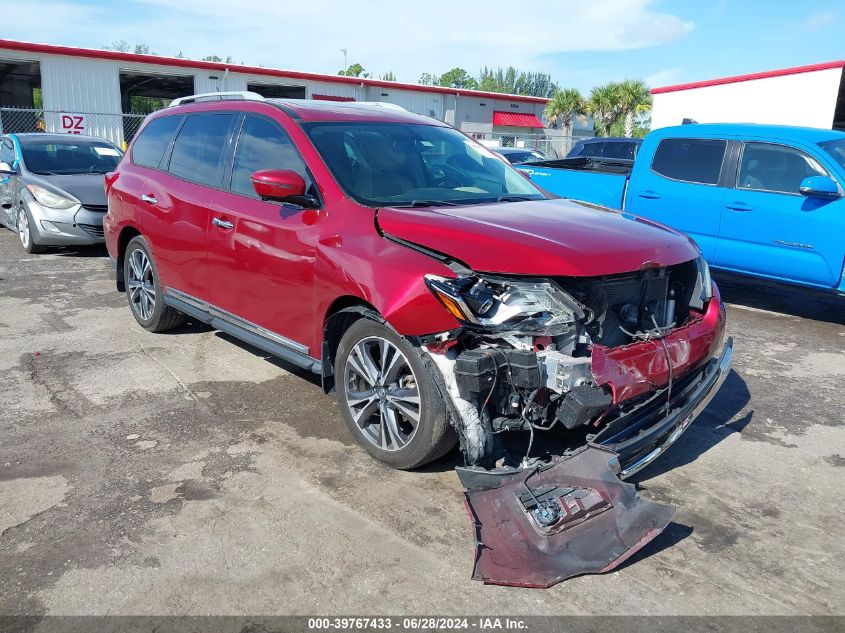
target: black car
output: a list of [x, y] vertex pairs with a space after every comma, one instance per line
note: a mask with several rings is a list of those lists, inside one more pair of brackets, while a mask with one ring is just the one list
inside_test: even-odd
[[50, 246], [89, 245], [103, 242], [103, 218], [108, 208], [104, 188], [104, 174], [115, 169], [122, 155], [121, 150], [109, 141], [92, 136], [38, 133], [0, 135], [0, 223], [17, 232], [23, 247], [29, 253], [41, 252]]
[[642, 138], [616, 137], [598, 137], [579, 140], [567, 154], [567, 158], [581, 157], [634, 160], [642, 142]]

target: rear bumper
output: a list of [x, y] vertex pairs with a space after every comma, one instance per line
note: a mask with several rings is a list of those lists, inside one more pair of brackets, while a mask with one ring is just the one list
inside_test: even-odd
[[628, 413], [610, 422], [606, 428], [595, 437], [592, 443], [609, 449], [617, 453], [621, 469], [618, 476], [624, 479], [643, 469], [665, 452], [682, 434], [708, 405], [730, 373], [733, 350], [733, 340], [729, 337], [719, 357], [713, 359], [682, 386], [677, 395], [672, 398], [670, 412], [666, 415], [665, 398], [660, 395], [634, 408]]

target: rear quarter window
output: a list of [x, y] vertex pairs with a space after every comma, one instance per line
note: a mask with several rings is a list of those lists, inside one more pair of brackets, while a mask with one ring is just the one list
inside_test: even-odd
[[145, 126], [132, 146], [131, 155], [132, 162], [142, 166], [158, 168], [166, 150], [172, 140], [182, 120], [182, 116], [169, 116], [155, 119]]
[[651, 168], [656, 173], [671, 179], [693, 183], [715, 185], [719, 183], [719, 178], [727, 144], [725, 140], [671, 138], [660, 141], [654, 156]]
[[234, 116], [230, 113], [200, 114], [188, 116], [174, 144], [168, 170], [173, 175], [198, 184], [219, 187], [222, 179], [221, 162], [229, 132]]

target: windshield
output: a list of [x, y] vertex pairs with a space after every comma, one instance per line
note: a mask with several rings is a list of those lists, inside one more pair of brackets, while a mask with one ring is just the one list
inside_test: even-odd
[[524, 177], [491, 152], [452, 128], [421, 124], [366, 122], [306, 123], [306, 131], [341, 187], [358, 202], [370, 206], [429, 206], [537, 199], [546, 197]]
[[819, 143], [818, 145], [826, 151], [834, 160], [839, 166], [845, 169], [845, 139], [838, 139]]
[[61, 175], [98, 173], [103, 174], [114, 170], [120, 159], [121, 153], [116, 147], [105, 141], [83, 141], [30, 140], [21, 143], [21, 151], [24, 163], [28, 171], [41, 175]]

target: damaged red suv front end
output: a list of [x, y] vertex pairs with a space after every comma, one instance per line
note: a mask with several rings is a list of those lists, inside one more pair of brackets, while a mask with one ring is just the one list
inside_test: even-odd
[[[664, 529], [675, 511], [670, 507], [642, 499], [624, 479], [645, 467], [671, 446], [712, 399], [731, 369], [732, 340], [724, 341], [725, 311], [707, 265], [687, 238], [671, 232], [659, 233], [636, 218], [608, 212], [595, 223], [616, 234], [629, 225], [628, 248], [591, 262], [576, 256], [578, 270], [555, 258], [575, 239], [571, 217], [549, 226], [542, 236], [544, 248], [529, 265], [540, 274], [527, 274], [514, 266], [515, 254], [493, 248], [484, 252], [454, 245], [461, 261], [448, 263], [455, 275], [426, 275], [428, 288], [461, 325], [455, 330], [421, 338], [421, 348], [442, 376], [441, 389], [450, 408], [467, 465], [458, 468], [477, 538], [475, 577], [489, 583], [543, 587], [575, 575], [606, 571], [620, 564]], [[422, 249], [436, 242], [425, 233], [438, 225], [429, 213], [425, 229], [414, 227], [413, 218], [382, 209], [378, 219], [386, 237], [411, 240]], [[435, 215], [448, 216], [458, 235], [473, 223], [489, 221], [482, 208], [466, 212], [449, 209]], [[649, 251], [646, 235], [666, 250]], [[626, 243], [614, 240], [605, 249]], [[593, 239], [608, 235], [595, 231]]]

